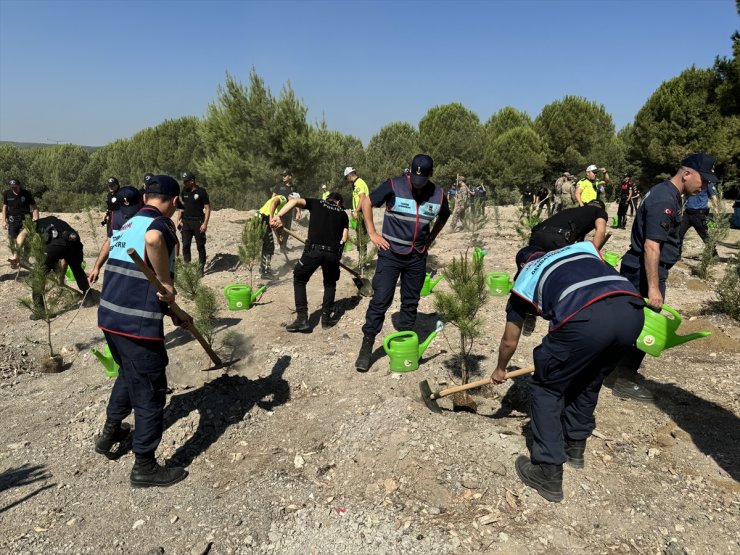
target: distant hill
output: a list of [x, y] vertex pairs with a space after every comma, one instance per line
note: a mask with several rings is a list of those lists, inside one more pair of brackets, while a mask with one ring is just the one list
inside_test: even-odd
[[[21, 150], [36, 148], [46, 148], [54, 146], [58, 146], [56, 144], [42, 143], [21, 142], [11, 141], [0, 141], [0, 144], [9, 144]], [[91, 153], [101, 148], [102, 147], [96, 146], [89, 146], [79, 145], [84, 149]]]

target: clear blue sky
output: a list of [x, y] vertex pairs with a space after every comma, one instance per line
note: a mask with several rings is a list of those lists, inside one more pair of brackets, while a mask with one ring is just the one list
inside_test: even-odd
[[246, 83], [252, 66], [276, 95], [287, 81], [308, 107], [311, 123], [325, 117], [330, 129], [357, 136], [365, 143], [386, 124], [398, 120], [416, 125], [431, 106], [458, 101], [485, 119], [507, 104], [536, 116], [544, 105], [571, 93], [604, 104], [619, 129], [628, 123], [658, 85], [690, 66], [711, 67], [716, 55], [731, 55], [731, 36], [739, 21], [734, 0], [508, 1], [298, 1], [68, 1], [0, 0], [0, 140], [102, 145], [168, 119], [189, 115], [203, 117], [227, 71]]

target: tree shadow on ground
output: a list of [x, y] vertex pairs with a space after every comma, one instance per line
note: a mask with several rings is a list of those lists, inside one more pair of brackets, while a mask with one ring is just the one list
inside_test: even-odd
[[[196, 341], [194, 337], [186, 330], [180, 327], [176, 327], [165, 335], [165, 344], [168, 349], [171, 349], [192, 341]], [[242, 320], [239, 318], [214, 318], [214, 333], [222, 332], [229, 328], [238, 324]]]
[[672, 419], [678, 426], [690, 435], [696, 447], [703, 453], [709, 456], [736, 481], [740, 480], [740, 418], [720, 405], [702, 398], [673, 384], [665, 384], [646, 379], [645, 383], [655, 395], [655, 405]]
[[238, 267], [240, 260], [237, 255], [222, 253], [217, 253], [205, 267], [204, 275], [212, 274], [222, 272], [232, 272]]
[[[0, 493], [15, 487], [20, 487], [40, 481], [49, 479], [51, 476], [46, 470], [43, 465], [34, 465], [25, 464], [16, 468], [10, 468], [4, 471], [0, 475]], [[0, 514], [16, 506], [47, 489], [51, 488], [56, 484], [47, 484], [7, 505], [0, 508]]]
[[196, 409], [200, 416], [197, 430], [175, 453], [168, 463], [172, 465], [188, 466], [222, 436], [228, 427], [243, 420], [245, 416], [256, 406], [264, 410], [273, 410], [291, 399], [289, 383], [282, 376], [290, 365], [291, 357], [286, 355], [279, 358], [272, 369], [270, 375], [251, 380], [243, 376], [222, 376], [206, 384], [201, 388], [171, 397], [164, 416], [164, 429], [168, 428]]
[[[472, 354], [468, 356], [469, 379], [472, 381], [483, 378], [483, 372], [481, 366], [482, 362], [488, 359], [486, 355]], [[462, 379], [462, 357], [459, 353], [455, 353], [449, 359], [444, 362], [444, 366], [448, 373], [458, 379]]]

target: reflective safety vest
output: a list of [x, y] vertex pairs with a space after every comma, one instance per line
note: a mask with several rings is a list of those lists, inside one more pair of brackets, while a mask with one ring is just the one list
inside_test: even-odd
[[635, 287], [602, 259], [600, 253], [590, 241], [584, 241], [549, 252], [525, 265], [520, 272], [511, 291], [534, 306], [541, 316], [550, 322], [550, 331], [557, 329], [584, 308], [605, 297], [622, 294], [642, 298]]
[[408, 175], [389, 180], [395, 197], [392, 205], [387, 205], [382, 230], [382, 235], [389, 243], [392, 251], [399, 254], [408, 254], [415, 250], [420, 253], [425, 251], [431, 234], [430, 225], [435, 218], [439, 215], [443, 199], [443, 190], [436, 186], [430, 199], [420, 204], [413, 198], [413, 188]]
[[[120, 228], [110, 239], [110, 252], [108, 261], [105, 267], [105, 275], [98, 313], [98, 326], [106, 331], [134, 338], [164, 340], [163, 318], [168, 306], [157, 298], [155, 289], [150, 284], [144, 273], [140, 271], [126, 252], [128, 248], [134, 248], [144, 261], [148, 263], [145, 250], [145, 235], [153, 221], [165, 217], [153, 207], [146, 206]], [[174, 276], [175, 252], [174, 247], [170, 255], [170, 272]]]
[[585, 204], [591, 201], [596, 199], [598, 195], [593, 182], [588, 179], [581, 179], [577, 184], [577, 188], [581, 188], [581, 201]]

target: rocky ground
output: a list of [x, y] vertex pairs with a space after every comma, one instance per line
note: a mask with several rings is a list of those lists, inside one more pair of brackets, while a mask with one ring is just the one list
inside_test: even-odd
[[[565, 501], [549, 504], [517, 479], [512, 462], [527, 449], [527, 378], [476, 391], [477, 413], [451, 412], [449, 399], [440, 401], [444, 415], [433, 414], [419, 398], [418, 382], [426, 378], [434, 389], [454, 382], [454, 330], [447, 330], [431, 344], [417, 372], [392, 375], [379, 345], [371, 372], [359, 375], [353, 368], [367, 304], [344, 273], [337, 290], [343, 317], [335, 328], [304, 335], [288, 334], [283, 327], [293, 319], [291, 269], [301, 250], [293, 239], [287, 261], [280, 254], [273, 259], [278, 275], [257, 305], [248, 311], [228, 311], [221, 291], [225, 285], [248, 280], [246, 269], [233, 270], [241, 227], [250, 214], [222, 209], [213, 215], [208, 242], [210, 266], [203, 282], [219, 291], [221, 306], [216, 344], [225, 359], [240, 359], [225, 370], [207, 371], [209, 359], [184, 331], [166, 326], [171, 393], [166, 411], [166, 430], [158, 456], [189, 465], [187, 481], [165, 490], [132, 490], [128, 483], [132, 454], [112, 462], [93, 452], [93, 441], [102, 426], [111, 385], [89, 348], [104, 346], [94, 307], [66, 313], [53, 322], [52, 339], [65, 358], [65, 372], [52, 375], [37, 372], [45, 352], [46, 326], [32, 321], [15, 300], [27, 291], [7, 265], [0, 279], [5, 323], [0, 334], [0, 551], [7, 553], [468, 553], [740, 553], [740, 447], [738, 361], [740, 325], [716, 311], [714, 287], [727, 265], [718, 265], [707, 282], [691, 275], [702, 243], [692, 230], [687, 237], [686, 258], [671, 271], [667, 301], [685, 315], [681, 331], [711, 330], [713, 335], [646, 359], [644, 373], [658, 397], [654, 407], [619, 400], [605, 389], [597, 410], [597, 434], [588, 442], [585, 470], [564, 469]], [[475, 244], [489, 249], [485, 270], [513, 271], [513, 257], [520, 240], [513, 230], [514, 208], [507, 207], [480, 232]], [[491, 297], [483, 311], [488, 332], [476, 345], [481, 377], [491, 373], [503, 324], [505, 297]], [[470, 232], [443, 232], [433, 249], [430, 267], [441, 267], [473, 245]], [[97, 241], [81, 213], [62, 216], [82, 233], [89, 265], [94, 261]], [[530, 366], [531, 351], [547, 328], [541, 320], [535, 333], [523, 340], [512, 364]], [[436, 324], [432, 296], [422, 299], [417, 327], [425, 336]], [[317, 275], [308, 288], [317, 324], [322, 280]], [[629, 241], [628, 231], [616, 230], [607, 248], [623, 253]], [[718, 249], [723, 259], [738, 250], [738, 230]], [[230, 331], [234, 346], [220, 345]], [[394, 331], [389, 316], [383, 334]], [[388, 314], [398, 311], [397, 299]]]

